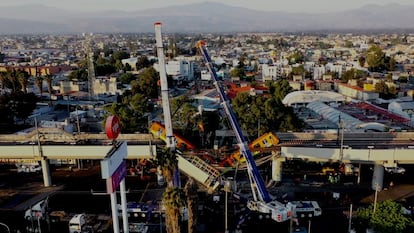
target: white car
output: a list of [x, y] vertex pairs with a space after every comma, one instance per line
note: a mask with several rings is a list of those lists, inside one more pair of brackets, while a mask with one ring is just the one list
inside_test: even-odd
[[401, 167], [385, 167], [385, 171], [392, 174], [394, 173], [397, 174], [404, 174], [406, 172], [405, 168]]
[[29, 172], [37, 173], [41, 172], [42, 168], [39, 164], [16, 164], [17, 170], [17, 172], [31, 173]]

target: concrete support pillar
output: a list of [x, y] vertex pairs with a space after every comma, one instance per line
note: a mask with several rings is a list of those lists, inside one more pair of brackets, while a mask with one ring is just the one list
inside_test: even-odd
[[45, 188], [46, 187], [48, 187], [52, 185], [51, 176], [49, 165], [49, 162], [47, 158], [43, 157], [41, 157], [41, 163], [43, 178]]
[[384, 166], [381, 164], [375, 164], [374, 166], [374, 170], [372, 180], [372, 186], [371, 186], [373, 190], [380, 191], [383, 189], [383, 185], [384, 171]]
[[272, 180], [276, 182], [281, 182], [282, 180], [282, 164], [285, 159], [286, 158], [277, 157], [273, 157], [272, 162]]

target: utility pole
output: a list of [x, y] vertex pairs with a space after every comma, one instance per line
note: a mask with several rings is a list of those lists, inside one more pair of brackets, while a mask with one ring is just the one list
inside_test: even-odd
[[352, 216], [353, 206], [351, 202], [350, 207], [349, 219], [348, 228], [348, 233], [350, 233], [352, 228]]
[[344, 160], [343, 159], [343, 149], [344, 133], [344, 125], [342, 121], [340, 121], [341, 134], [340, 149], [340, 161]]
[[375, 188], [374, 203], [373, 210], [373, 214], [375, 214], [376, 210], [377, 201], [378, 195], [378, 191], [379, 187], [378, 183], [376, 183]]

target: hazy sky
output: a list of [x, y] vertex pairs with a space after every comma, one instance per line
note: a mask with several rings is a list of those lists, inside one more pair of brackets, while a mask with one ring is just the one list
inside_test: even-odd
[[[346, 9], [350, 9], [357, 8], [364, 5], [371, 4], [382, 4], [397, 3], [407, 5], [414, 5], [414, 0], [220, 0], [222, 1], [214, 0], [228, 5], [239, 6], [257, 10], [276, 11], [299, 12], [307, 12], [311, 13], [329, 11], [340, 11]], [[60, 8], [73, 10], [76, 9], [86, 11], [94, 11], [115, 9], [118, 10], [128, 10], [126, 11], [154, 8], [175, 5], [204, 2], [207, 0], [0, 0], [0, 6], [20, 5], [22, 4], [37, 3]]]

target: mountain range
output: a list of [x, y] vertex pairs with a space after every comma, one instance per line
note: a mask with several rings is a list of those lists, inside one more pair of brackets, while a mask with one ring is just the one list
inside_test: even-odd
[[398, 4], [378, 5], [371, 4], [356, 9], [336, 12], [316, 13], [289, 13], [282, 10], [273, 12], [253, 10], [241, 7], [235, 7], [216, 2], [204, 2], [201, 3], [131, 11], [121, 11], [117, 10], [86, 12], [81, 9], [77, 11], [70, 11], [42, 5], [28, 5], [0, 7], [0, 34], [58, 34], [90, 32], [99, 33], [138, 33], [153, 32], [153, 23], [160, 20], [163, 24], [163, 31], [171, 33], [203, 33], [207, 32], [216, 33], [253, 32], [294, 32], [327, 31], [401, 30], [414, 30], [414, 5], [402, 5]]

